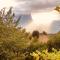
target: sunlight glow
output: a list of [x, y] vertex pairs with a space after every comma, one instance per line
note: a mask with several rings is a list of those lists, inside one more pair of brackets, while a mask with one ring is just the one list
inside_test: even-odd
[[41, 32], [43, 31], [50, 32], [51, 32], [50, 29], [52, 22], [56, 20], [60, 20], [60, 16], [59, 18], [60, 14], [58, 12], [53, 10], [54, 11], [46, 11], [48, 12], [45, 11], [43, 12], [31, 13], [32, 18], [32, 22], [28, 25], [26, 27], [27, 31], [32, 32], [33, 30], [37, 30]]
[[33, 22], [37, 24], [48, 24], [55, 20], [58, 20], [59, 18], [59, 13], [55, 11], [51, 11], [47, 12], [39, 12], [41, 13], [37, 12], [39, 13], [34, 13], [30, 14], [32, 15]]
[[5, 7], [9, 8], [9, 7], [13, 6], [14, 8], [16, 5], [16, 4], [14, 0], [0, 0], [0, 9], [4, 8]]

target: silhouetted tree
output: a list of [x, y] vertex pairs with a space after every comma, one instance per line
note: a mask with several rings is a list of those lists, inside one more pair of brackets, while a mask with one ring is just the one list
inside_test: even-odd
[[44, 30], [43, 33], [44, 35], [48, 35], [47, 34]]
[[33, 31], [32, 36], [32, 37], [36, 37], [39, 38], [39, 31]]

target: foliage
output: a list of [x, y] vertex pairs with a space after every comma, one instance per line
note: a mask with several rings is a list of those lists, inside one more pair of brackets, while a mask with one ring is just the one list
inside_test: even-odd
[[[29, 46], [28, 42], [30, 41], [29, 36], [29, 35], [25, 30], [25, 29], [20, 28], [16, 27], [18, 26], [18, 22], [19, 22], [21, 17], [18, 18], [20, 19], [14, 20], [14, 13], [12, 13], [12, 9], [11, 7], [7, 13], [6, 14], [4, 9], [3, 8], [1, 12], [0, 10], [1, 15], [0, 13], [0, 60], [8, 60], [6, 59], [10, 60], [8, 59], [12, 60], [15, 59], [13, 60], [17, 59], [15, 60], [20, 59], [22, 60], [23, 58], [20, 56], [24, 56], [23, 53], [24, 55], [23, 50]], [[2, 57], [3, 57], [3, 58], [2, 59]]]
[[[3, 8], [0, 12], [0, 60], [40, 60], [38, 59], [43, 60], [59, 60], [60, 58], [59, 59], [60, 55], [59, 56], [60, 52], [60, 51], [54, 50], [55, 49], [52, 50], [52, 49], [53, 47], [57, 49], [60, 49], [60, 32], [56, 33], [58, 34], [53, 35], [50, 37], [48, 42], [46, 43], [48, 44], [43, 43], [45, 44], [39, 42], [38, 37], [39, 39], [39, 33], [40, 35], [39, 31], [33, 31], [32, 36], [30, 33], [26, 32], [26, 30], [21, 27], [18, 27], [21, 16], [16, 20], [15, 19], [15, 15], [12, 11], [12, 7], [6, 12], [5, 13], [5, 8]], [[43, 34], [48, 35], [46, 32], [43, 32]], [[54, 52], [49, 52], [49, 51], [53, 50], [52, 51]], [[48, 49], [48, 51], [44, 50], [47, 49]], [[38, 51], [39, 49], [40, 51], [41, 52]], [[53, 55], [54, 57], [55, 58], [52, 57]], [[37, 52], [34, 52], [35, 51]]]
[[55, 10], [59, 12], [60, 12], [60, 6], [55, 6], [57, 7], [53, 10]]
[[47, 44], [49, 51], [53, 48], [60, 49], [60, 32], [58, 32], [58, 33], [51, 36], [50, 37], [48, 42], [47, 43]]
[[37, 50], [34, 52], [29, 54], [32, 56], [33, 56], [33, 60], [60, 60], [60, 51], [57, 51], [57, 50], [53, 48], [52, 51], [54, 51], [49, 53], [48, 50], [44, 50], [41, 52]]
[[43, 33], [44, 35], [48, 35], [47, 34], [44, 30]]
[[39, 31], [33, 31], [32, 36], [35, 37], [39, 38]]

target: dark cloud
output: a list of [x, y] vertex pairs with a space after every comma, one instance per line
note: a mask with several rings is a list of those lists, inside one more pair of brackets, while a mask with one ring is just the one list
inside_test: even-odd
[[[59, 4], [60, 2], [60, 0], [16, 0], [18, 4], [19, 3], [20, 3], [19, 6], [21, 5], [21, 6], [24, 11], [28, 11], [26, 10], [31, 11], [36, 11], [41, 9], [50, 8], [55, 6]], [[22, 5], [21, 3], [22, 1]]]

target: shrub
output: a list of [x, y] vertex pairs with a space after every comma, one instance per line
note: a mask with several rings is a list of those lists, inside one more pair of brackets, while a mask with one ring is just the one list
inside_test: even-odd
[[57, 50], [53, 48], [52, 51], [54, 52], [48, 52], [48, 50], [42, 50], [42, 52], [41, 52], [37, 50], [34, 52], [30, 53], [31, 56], [33, 56], [33, 60], [60, 60], [60, 51], [57, 51]]
[[47, 44], [49, 52], [52, 48], [60, 49], [60, 33], [57, 33], [57, 34], [50, 36], [48, 41]]

